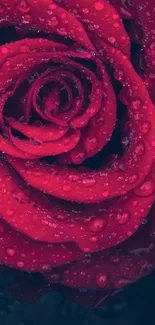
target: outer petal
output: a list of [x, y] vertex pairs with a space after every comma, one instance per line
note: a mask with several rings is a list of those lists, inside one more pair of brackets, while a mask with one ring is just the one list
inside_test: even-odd
[[49, 0], [27, 0], [27, 5], [26, 7], [19, 3], [15, 0], [5, 0], [3, 7], [4, 8], [3, 12], [0, 12], [0, 20], [5, 21], [5, 24], [13, 25], [17, 27], [24, 28], [37, 31], [39, 30], [48, 33], [56, 34], [62, 36], [68, 37], [77, 42], [81, 45], [92, 50], [94, 49], [84, 29], [81, 24], [73, 15], [54, 3]]
[[[93, 41], [94, 45], [100, 50], [102, 51], [102, 41], [108, 42], [116, 45], [124, 54], [129, 55], [130, 46], [130, 42], [127, 34], [125, 30], [122, 22], [119, 16], [113, 7], [105, 0], [96, 1], [92, 0], [86, 1], [88, 0], [79, 0], [75, 2], [71, 0], [61, 0], [61, 4], [65, 9], [70, 10], [75, 14], [82, 23]], [[60, 0], [56, 0], [57, 4]]]
[[0, 222], [0, 238], [2, 244], [0, 250], [0, 261], [6, 265], [20, 270], [24, 270], [30, 272], [42, 272], [47, 271], [52, 269], [52, 267], [57, 267], [69, 262], [76, 260], [82, 256], [82, 252], [73, 244], [69, 243], [68, 245], [64, 244], [54, 245], [43, 242], [40, 243], [25, 236], [20, 233], [7, 225], [2, 219]]
[[151, 272], [154, 267], [155, 262], [154, 261], [155, 252], [154, 245], [154, 241], [150, 235], [150, 231], [152, 227], [151, 220], [153, 220], [154, 225], [154, 210], [151, 210], [153, 214], [149, 216], [150, 220], [147, 224], [142, 227], [135, 235], [117, 248], [111, 248], [108, 252], [108, 249], [100, 253], [85, 257], [85, 258], [80, 260], [76, 263], [68, 268], [69, 267], [64, 267], [64, 270], [60, 269], [60, 274], [61, 282], [66, 286], [78, 288], [101, 290], [119, 289], [134, 281]]
[[[1, 185], [0, 189], [2, 200], [0, 207], [0, 212], [6, 222], [16, 229], [34, 239], [39, 241], [43, 241], [51, 243], [74, 242], [85, 252], [93, 252], [101, 250], [105, 248], [113, 246], [131, 236], [139, 227], [148, 213], [155, 197], [155, 184], [155, 173], [149, 176], [141, 187], [137, 188], [135, 192], [131, 192], [127, 195], [108, 202], [94, 205], [76, 205], [70, 202], [69, 204], [56, 199], [49, 200], [38, 192], [30, 188], [26, 191], [24, 182], [11, 170], [10, 171], [3, 161], [1, 161], [0, 171], [1, 175]], [[22, 189], [23, 197], [23, 201], [18, 201], [11, 193], [18, 193], [20, 186]], [[3, 192], [6, 177], [7, 181], [8, 191]], [[38, 168], [38, 177], [42, 179], [42, 183], [45, 182]], [[62, 191], [68, 191], [68, 185]], [[23, 168], [22, 173], [28, 173]]]

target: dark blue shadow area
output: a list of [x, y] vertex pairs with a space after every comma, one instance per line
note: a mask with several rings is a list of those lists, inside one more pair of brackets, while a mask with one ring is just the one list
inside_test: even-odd
[[0, 324], [3, 325], [79, 325], [138, 325], [155, 325], [155, 271], [149, 276], [128, 287], [108, 304], [93, 310], [86, 309], [66, 299], [58, 293], [55, 292], [50, 294], [45, 295], [40, 298], [34, 303], [30, 304], [26, 303], [19, 303], [13, 299], [8, 289], [9, 284], [12, 280], [12, 272], [5, 272], [0, 278]]

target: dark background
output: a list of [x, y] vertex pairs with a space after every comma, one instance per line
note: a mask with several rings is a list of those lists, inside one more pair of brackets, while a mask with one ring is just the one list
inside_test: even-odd
[[86, 309], [66, 299], [58, 292], [54, 292], [42, 296], [34, 303], [20, 303], [14, 300], [9, 289], [8, 290], [9, 285], [12, 281], [13, 275], [12, 271], [9, 271], [0, 276], [0, 325], [80, 325], [141, 325], [155, 325], [155, 272], [130, 286], [129, 286], [109, 303], [96, 309]]

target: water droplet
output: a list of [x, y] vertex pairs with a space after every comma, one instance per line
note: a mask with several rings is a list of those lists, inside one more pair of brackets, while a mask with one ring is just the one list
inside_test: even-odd
[[63, 188], [64, 191], [67, 192], [71, 191], [72, 189], [73, 188], [69, 185], [64, 185]]
[[118, 19], [119, 17], [119, 15], [117, 14], [113, 14], [112, 17], [114, 19]]
[[1, 49], [1, 51], [3, 54], [7, 54], [9, 51], [9, 49], [8, 48], [3, 46]]
[[105, 227], [106, 226], [106, 222], [105, 219], [101, 218], [94, 218], [90, 221], [89, 226], [89, 230], [93, 232], [98, 232], [102, 231]]
[[117, 265], [120, 263], [120, 258], [118, 256], [114, 256], [112, 254], [109, 258], [109, 260], [112, 264]]
[[88, 8], [84, 8], [82, 11], [87, 14], [88, 12], [89, 14], [89, 9]]
[[151, 125], [150, 122], [146, 121], [144, 122], [140, 125], [140, 129], [143, 134], [147, 134], [150, 130], [151, 129]]
[[119, 163], [121, 162], [115, 161], [113, 164], [113, 170], [117, 172], [121, 172], [125, 169], [124, 168], [122, 164]]
[[111, 36], [112, 37], [108, 37], [108, 41], [112, 44], [114, 44], [116, 42], [116, 38]]
[[140, 274], [146, 275], [147, 274], [152, 270], [153, 266], [154, 265], [150, 264], [147, 260], [141, 267], [140, 270]]
[[58, 273], [53, 273], [52, 276], [51, 274], [49, 278], [48, 278], [51, 283], [55, 284], [59, 283], [60, 279], [60, 274]]
[[116, 232], [112, 232], [111, 234], [111, 238], [114, 238], [112, 239], [116, 238], [117, 234]]
[[41, 270], [46, 271], [50, 271], [52, 267], [51, 266], [50, 264], [45, 264], [41, 265]]
[[51, 10], [49, 10], [47, 11], [48, 15], [52, 15], [53, 13], [53, 11]]
[[88, 179], [83, 180], [83, 183], [85, 187], [87, 187], [92, 186], [96, 184], [96, 180], [92, 178]]
[[133, 101], [131, 105], [132, 109], [137, 110], [139, 110], [141, 106], [141, 101], [140, 100], [136, 100], [134, 101]]
[[91, 237], [89, 238], [91, 239], [89, 239], [91, 243], [96, 243], [97, 241], [97, 237], [93, 236]]
[[135, 183], [138, 179], [138, 175], [134, 174], [130, 176], [129, 175], [128, 182], [131, 184]]
[[26, 15], [22, 17], [23, 19], [23, 23], [28, 24], [31, 22], [32, 18], [30, 15]]
[[137, 155], [143, 155], [145, 151], [144, 143], [142, 142], [140, 142], [136, 145], [135, 152]]
[[90, 251], [91, 250], [87, 247], [82, 250], [86, 253], [89, 253]]
[[155, 184], [153, 180], [151, 179], [145, 182], [140, 186], [134, 190], [135, 194], [142, 197], [146, 197], [152, 195], [154, 193], [155, 189]]
[[52, 3], [50, 4], [49, 5], [49, 9], [55, 10], [54, 9], [56, 8], [56, 4]]
[[129, 284], [130, 282], [131, 284], [131, 281], [127, 279], [123, 278], [122, 279], [116, 280], [114, 282], [114, 287], [117, 288], [121, 288]]
[[26, 2], [26, 1], [23, 0], [21, 1], [20, 2], [17, 8], [18, 8], [19, 11], [23, 13], [28, 13], [30, 10], [30, 8]]
[[57, 32], [61, 35], [67, 35], [67, 30], [66, 29], [62, 27], [63, 28], [57, 28]]
[[30, 50], [28, 46], [24, 45], [20, 45], [20, 52], [25, 52], [23, 53], [28, 52], [30, 51]]
[[133, 206], [137, 206], [138, 205], [138, 201], [136, 200], [135, 199], [132, 203]]
[[11, 257], [12, 257], [16, 254], [16, 250], [11, 248], [7, 248], [7, 255]]
[[59, 16], [61, 16], [61, 18], [66, 18], [67, 14], [65, 13], [63, 13]]
[[99, 11], [104, 9], [104, 4], [100, 1], [96, 1], [94, 4], [94, 8]]
[[68, 145], [70, 143], [70, 139], [69, 138], [65, 138], [65, 136], [62, 140], [63, 144]]
[[50, 26], [56, 26], [60, 23], [59, 22], [56, 17], [51, 17], [53, 18], [46, 23]]
[[9, 209], [7, 209], [6, 214], [11, 216], [12, 214], [13, 216], [14, 211], [13, 211]]
[[110, 195], [109, 191], [103, 191], [102, 193], [102, 197], [105, 198], [106, 198]]
[[99, 272], [96, 276], [96, 281], [97, 285], [101, 288], [105, 288], [106, 285], [108, 281], [106, 274], [100, 273]]
[[129, 230], [128, 232], [127, 230], [127, 236], [130, 237], [133, 235], [133, 232]]
[[74, 182], [78, 182], [79, 178], [79, 175], [74, 174], [70, 174], [69, 177], [70, 180]]
[[16, 263], [18, 264], [16, 265], [20, 268], [23, 268], [25, 264], [23, 263], [25, 262], [20, 261]]
[[119, 23], [115, 23], [112, 25], [116, 28], [120, 27], [119, 26]]
[[98, 144], [97, 138], [95, 137], [90, 137], [88, 138], [87, 139], [87, 140], [85, 144], [86, 147], [85, 147], [87, 151], [88, 152], [89, 152], [97, 148]]
[[130, 213], [128, 212], [122, 212], [124, 213], [119, 213], [116, 218], [119, 224], [123, 225], [124, 224], [128, 222], [130, 218]]

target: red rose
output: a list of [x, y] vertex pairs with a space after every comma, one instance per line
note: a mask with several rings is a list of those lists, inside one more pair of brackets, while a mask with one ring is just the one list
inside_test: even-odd
[[151, 0], [146, 4], [144, 0], [125, 3], [118, 0], [54, 0], [0, 0], [1, 45], [0, 50], [0, 177], [0, 237], [1, 241], [0, 260], [2, 264], [30, 272], [40, 272], [44, 277], [42, 285], [38, 289], [40, 293], [51, 284], [59, 283], [66, 294], [89, 306], [97, 306], [113, 295], [121, 288], [150, 272], [155, 266], [154, 233], [155, 166], [155, 114], [153, 90], [154, 85], [155, 13]]

